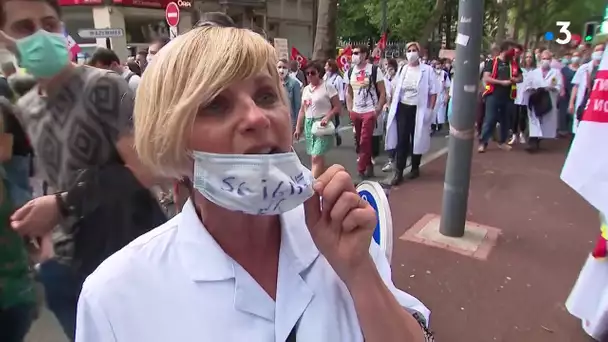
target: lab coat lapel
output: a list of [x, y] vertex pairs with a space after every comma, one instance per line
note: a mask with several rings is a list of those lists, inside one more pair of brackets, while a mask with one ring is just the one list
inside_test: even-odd
[[399, 73], [394, 77], [397, 77], [393, 91], [387, 121], [387, 128], [385, 147], [386, 150], [391, 150], [396, 148], [397, 144], [397, 127], [395, 119], [398, 105], [400, 101], [403, 78], [407, 68], [407, 65], [400, 68]]
[[306, 226], [303, 207], [301, 206], [281, 216], [282, 236], [277, 287], [276, 315], [275, 319], [276, 341], [285, 341], [289, 334], [313, 299], [314, 294], [306, 282], [303, 275], [313, 264], [320, 255]]
[[430, 90], [428, 86], [429, 77], [432, 77], [429, 72], [430, 68], [424, 64], [420, 64], [421, 67], [420, 78], [418, 86], [418, 102], [416, 116], [416, 125], [414, 134], [413, 153], [422, 155], [428, 151], [430, 144], [430, 125], [432, 122], [432, 113], [427, 109], [428, 105], [428, 95]]

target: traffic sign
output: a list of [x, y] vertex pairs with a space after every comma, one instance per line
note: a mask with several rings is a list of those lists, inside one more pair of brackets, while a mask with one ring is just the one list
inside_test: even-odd
[[178, 5], [174, 2], [171, 2], [167, 4], [165, 15], [166, 15], [166, 20], [167, 24], [171, 27], [177, 27], [179, 23], [180, 17], [180, 10]]
[[377, 223], [373, 235], [373, 239], [380, 247], [384, 252], [390, 264], [392, 255], [393, 237], [393, 233], [392, 216], [387, 196], [385, 191], [381, 185], [378, 182], [364, 181], [357, 186], [357, 191], [360, 197], [369, 203], [376, 212], [377, 216]]
[[100, 29], [93, 28], [89, 29], [82, 29], [78, 30], [78, 35], [82, 38], [104, 38], [123, 37], [124, 33], [123, 29], [119, 28], [112, 28]]

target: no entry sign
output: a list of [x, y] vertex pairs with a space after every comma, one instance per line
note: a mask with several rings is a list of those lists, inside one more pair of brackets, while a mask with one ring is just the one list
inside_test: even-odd
[[171, 2], [167, 4], [165, 15], [166, 15], [166, 20], [167, 24], [171, 27], [177, 27], [179, 22], [180, 16], [180, 12], [179, 7], [175, 2]]

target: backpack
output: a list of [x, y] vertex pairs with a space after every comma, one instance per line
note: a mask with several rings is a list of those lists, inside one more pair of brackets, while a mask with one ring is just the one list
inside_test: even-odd
[[[367, 90], [368, 94], [371, 94], [371, 87], [373, 86], [376, 91], [376, 94], [379, 99], [380, 94], [377, 85], [377, 81], [378, 66], [372, 64], [372, 70], [370, 78], [370, 83]], [[348, 71], [348, 81], [350, 85], [351, 76], [352, 76], [353, 69], [351, 66]], [[373, 101], [373, 96], [372, 99]]]
[[130, 73], [125, 76], [125, 80], [126, 80], [128, 84], [130, 80], [133, 76], [135, 76], [137, 75], [133, 72], [128, 72]]

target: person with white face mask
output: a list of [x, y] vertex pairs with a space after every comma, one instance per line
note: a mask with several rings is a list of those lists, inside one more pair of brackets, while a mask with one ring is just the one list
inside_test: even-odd
[[368, 62], [368, 50], [367, 46], [359, 46], [354, 48], [352, 57], [353, 67], [347, 72], [347, 107], [350, 113], [350, 117], [355, 129], [356, 146], [358, 146], [358, 150], [357, 169], [359, 177], [358, 181], [366, 179], [374, 175], [372, 159], [372, 145], [373, 133], [376, 121], [380, 115], [386, 101], [386, 96], [383, 72], [379, 67]]
[[436, 104], [433, 111], [434, 118], [432, 126], [432, 132], [436, 132], [441, 131], [447, 120], [447, 107], [449, 95], [448, 94], [451, 84], [450, 78], [448, 74], [444, 69], [439, 61], [432, 61], [431, 66], [433, 69], [435, 78], [437, 83], [438, 91]]
[[558, 134], [565, 135], [571, 133], [573, 117], [569, 112], [569, 105], [572, 94], [573, 84], [572, 82], [576, 73], [580, 66], [580, 52], [574, 50], [569, 56], [567, 65], [562, 68], [561, 71], [563, 78], [563, 82], [564, 90], [562, 95], [560, 95], [559, 104], [559, 127]]
[[590, 61], [580, 66], [576, 72], [572, 80], [572, 89], [568, 112], [573, 115], [573, 120], [572, 131], [573, 135], [576, 134], [576, 130], [579, 122], [577, 116], [584, 106], [583, 106], [585, 98], [588, 97], [591, 87], [591, 83], [597, 73], [600, 62], [604, 52], [605, 44], [597, 44], [594, 48]]
[[148, 64], [149, 64], [153, 61], [154, 57], [160, 50], [161, 49], [170, 42], [169, 38], [163, 37], [161, 38], [155, 39], [149, 46], [147, 51], [146, 62]]
[[411, 42], [406, 45], [406, 53], [408, 64], [401, 68], [396, 77], [396, 83], [392, 92], [391, 101], [387, 123], [386, 150], [395, 149], [395, 173], [390, 185], [399, 185], [404, 179], [404, 172], [407, 160], [411, 153], [411, 171], [407, 178], [413, 179], [419, 177], [420, 173], [419, 169], [422, 155], [427, 152], [430, 146], [430, 128], [434, 118], [433, 113], [437, 96], [439, 91], [435, 73], [429, 65], [421, 63], [419, 59], [420, 45], [416, 42]]
[[374, 209], [357, 194], [351, 178], [341, 165], [333, 165], [315, 179], [294, 152], [288, 105], [277, 70], [276, 50], [259, 34], [241, 28], [199, 27], [172, 40], [172, 48], [162, 50], [148, 69], [135, 101], [134, 118], [135, 144], [139, 159], [158, 174], [173, 178], [185, 178], [191, 195], [180, 213], [170, 221], [139, 238], [106, 260], [84, 283], [79, 301], [76, 342], [257, 341], [369, 342], [424, 341], [429, 310], [415, 298], [395, 288], [386, 256], [372, 239], [377, 217]]
[[301, 87], [300, 82], [289, 75], [289, 62], [285, 59], [281, 59], [277, 64], [277, 70], [280, 78], [286, 91], [289, 104], [292, 123], [292, 130], [296, 130], [295, 129], [297, 122], [298, 114], [300, 110], [301, 104]]
[[556, 137], [558, 121], [558, 110], [557, 103], [559, 95], [563, 85], [563, 81], [562, 76], [558, 69], [551, 68], [552, 58], [552, 53], [548, 50], [544, 50], [541, 54], [541, 59], [537, 68], [526, 75], [524, 88], [528, 94], [541, 89], [548, 91], [552, 105], [551, 111], [545, 113], [539, 114], [534, 111], [531, 94], [529, 101], [528, 119], [529, 145], [526, 151], [535, 152], [539, 150], [541, 139], [551, 139]]

